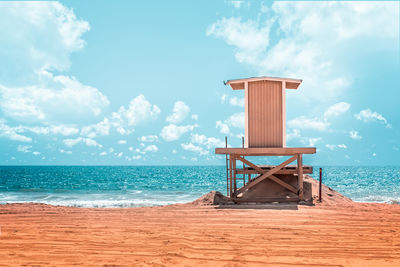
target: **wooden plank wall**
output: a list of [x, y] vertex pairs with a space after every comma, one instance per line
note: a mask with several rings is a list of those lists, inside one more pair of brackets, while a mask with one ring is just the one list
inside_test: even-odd
[[248, 148], [263, 147], [282, 147], [285, 145], [284, 138], [285, 133], [283, 132], [284, 126], [285, 110], [282, 106], [286, 104], [282, 102], [284, 93], [282, 87], [282, 82], [272, 81], [257, 81], [248, 83], [248, 131], [247, 135], [248, 139]]

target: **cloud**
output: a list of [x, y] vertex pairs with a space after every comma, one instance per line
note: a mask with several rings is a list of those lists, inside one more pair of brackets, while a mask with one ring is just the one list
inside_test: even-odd
[[88, 138], [79, 137], [75, 139], [64, 139], [63, 142], [65, 146], [70, 147], [74, 146], [80, 143], [83, 143], [87, 145], [85, 146], [89, 146], [100, 147], [98, 148], [104, 147], [96, 141], [95, 140]]
[[220, 130], [221, 133], [226, 134], [232, 134], [231, 129], [232, 128], [234, 128], [242, 130], [244, 129], [244, 112], [239, 112], [241, 113], [236, 113], [228, 117], [226, 120], [222, 121], [220, 120], [216, 121], [216, 128]]
[[96, 88], [81, 83], [76, 78], [63, 75], [54, 75], [55, 70], [59, 72], [68, 70], [70, 66], [70, 54], [84, 47], [85, 42], [80, 38], [89, 28], [88, 22], [77, 19], [72, 9], [68, 8], [57, 2], [26, 2], [22, 3], [12, 2], [5, 3], [1, 2], [0, 17], [7, 22], [0, 25], [0, 59], [0, 108], [6, 117], [25, 122], [69, 122], [78, 118], [89, 118], [98, 116], [104, 107], [109, 105], [108, 99]]
[[69, 56], [73, 52], [82, 49], [85, 45], [85, 41], [80, 37], [90, 29], [88, 22], [77, 18], [73, 10], [66, 7], [58, 2], [0, 2], [0, 16], [5, 23], [0, 24], [0, 48], [0, 57], [2, 60], [0, 63], [0, 80], [15, 81], [15, 76], [27, 78], [33, 73], [43, 70], [52, 70], [63, 71], [68, 69], [71, 65]]
[[127, 141], [125, 140], [120, 140], [119, 139], [118, 144], [122, 145], [127, 144]]
[[30, 149], [33, 147], [29, 145], [18, 145], [17, 147], [17, 151], [20, 152], [27, 153], [32, 151]]
[[141, 136], [140, 138], [138, 138], [139, 141], [144, 142], [157, 142], [158, 140], [158, 136], [154, 135], [149, 135], [145, 136]]
[[206, 150], [202, 147], [197, 145], [191, 144], [193, 143], [189, 143], [187, 144], [181, 144], [182, 149], [189, 151], [191, 151], [197, 153], [201, 155], [205, 155], [209, 154], [209, 151]]
[[173, 141], [177, 140], [184, 134], [188, 132], [193, 130], [195, 128], [199, 126], [197, 125], [192, 125], [178, 126], [174, 124], [170, 124], [168, 125], [163, 127], [161, 131], [160, 136], [166, 141]]
[[330, 106], [325, 112], [324, 115], [324, 119], [327, 120], [331, 118], [337, 117], [342, 114], [349, 110], [350, 106], [352, 106], [348, 103], [344, 102], [340, 102]]
[[198, 120], [199, 117], [198, 114], [192, 114], [191, 117], [193, 120]]
[[167, 122], [175, 124], [181, 123], [187, 116], [189, 114], [190, 110], [189, 106], [188, 106], [182, 101], [177, 101], [174, 105], [172, 114], [169, 115], [166, 119]]
[[230, 103], [233, 107], [234, 106], [244, 107], [244, 98], [232, 97], [229, 100], [229, 105]]
[[345, 149], [348, 147], [344, 144], [333, 145], [331, 144], [326, 144], [326, 147], [331, 150], [334, 151], [338, 149]]
[[288, 121], [288, 126], [293, 129], [307, 129], [321, 131], [328, 131], [331, 124], [329, 120], [333, 118], [337, 117], [348, 111], [351, 105], [345, 102], [339, 102], [330, 106], [329, 106], [323, 114], [323, 118], [314, 117], [300, 116], [294, 119]]
[[270, 31], [271, 21], [264, 22], [263, 25], [258, 25], [258, 23], [252, 20], [242, 21], [241, 17], [223, 18], [210, 26], [206, 32], [207, 35], [211, 35], [223, 39], [228, 44], [235, 47], [235, 57], [240, 62], [252, 64], [257, 64], [259, 59], [265, 51], [269, 44], [270, 39], [269, 35]]
[[135, 126], [139, 123], [151, 119], [156, 119], [161, 112], [157, 105], [151, 104], [141, 93], [140, 95], [131, 100], [128, 108], [121, 106], [118, 111], [113, 113], [112, 116], [113, 119], [118, 121], [125, 122], [129, 126]]
[[[258, 70], [261, 76], [267, 74], [272, 76], [299, 77], [303, 79], [302, 94], [294, 97], [307, 101], [328, 102], [341, 96], [344, 91], [352, 82], [352, 75], [342, 67], [348, 53], [362, 57], [365, 53], [369, 53], [367, 48], [375, 50], [380, 47], [397, 50], [399, 45], [399, 26], [398, 22], [399, 12], [399, 2], [315, 2], [277, 1], [272, 3], [271, 8], [262, 8], [256, 19], [243, 20], [239, 17], [222, 18], [208, 27], [206, 34], [223, 40], [234, 48], [235, 57], [238, 62], [246, 64]], [[348, 46], [349, 42], [361, 44], [364, 49], [359, 49], [359, 44], [353, 48]], [[280, 38], [275, 42], [270, 42], [271, 36], [276, 36]]]
[[288, 125], [290, 128], [297, 129], [307, 129], [320, 131], [324, 131], [328, 130], [329, 124], [330, 126], [329, 122], [320, 119], [316, 117], [310, 118], [305, 116], [301, 116], [294, 119], [288, 121]]
[[108, 153], [104, 151], [99, 154], [101, 156], [106, 156], [107, 154]]
[[385, 127], [387, 128], [391, 128], [391, 126], [387, 121], [387, 120], [383, 115], [373, 111], [368, 108], [368, 109], [361, 110], [359, 113], [354, 115], [356, 119], [360, 120], [366, 123], [369, 122], [380, 122], [387, 126]]
[[0, 137], [5, 137], [9, 139], [14, 141], [25, 142], [31, 142], [33, 138], [25, 136], [18, 133], [17, 134], [17, 129], [14, 128], [7, 125], [4, 120], [0, 118]]
[[149, 145], [144, 148], [144, 151], [147, 152], [156, 152], [158, 151], [158, 147], [157, 146], [153, 144], [154, 145]]
[[361, 140], [362, 138], [357, 131], [351, 130], [353, 131], [349, 131], [349, 135], [352, 139], [357, 140]]
[[118, 133], [122, 135], [126, 135], [130, 134], [134, 131], [134, 127], [141, 123], [151, 120], [156, 120], [159, 114], [160, 114], [160, 110], [157, 105], [152, 104], [146, 99], [144, 95], [140, 94], [140, 95], [132, 99], [129, 104], [128, 108], [125, 108], [125, 105], [120, 107], [117, 112], [112, 112], [111, 116], [105, 118], [100, 122], [82, 127], [80, 135], [85, 136], [90, 138], [94, 138], [97, 136], [108, 136], [111, 129], [115, 129]]
[[225, 142], [217, 138], [213, 137], [208, 137], [204, 135], [196, 134], [192, 134], [191, 137], [191, 142], [190, 142], [186, 144], [181, 144], [182, 149], [194, 152], [199, 154], [200, 155], [208, 155], [210, 151], [210, 149], [213, 149], [217, 147], [225, 147]]
[[68, 154], [72, 154], [72, 151], [68, 151], [63, 149], [58, 150], [60, 151], [60, 153]]
[[243, 1], [238, 0], [235, 0], [231, 1], [227, 1], [236, 9], [240, 9], [241, 5], [245, 2]]

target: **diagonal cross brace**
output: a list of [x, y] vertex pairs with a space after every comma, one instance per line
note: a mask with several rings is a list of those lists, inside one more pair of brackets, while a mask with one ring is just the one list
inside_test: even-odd
[[282, 169], [285, 166], [289, 164], [297, 159], [297, 155], [294, 155], [294, 156], [285, 161], [279, 165], [275, 166], [275, 167], [268, 171], [265, 171], [259, 167], [245, 159], [241, 157], [237, 157], [237, 159], [248, 165], [252, 167], [260, 173], [261, 175], [257, 178], [236, 191], [236, 195], [248, 189], [249, 189], [262, 181], [268, 178], [276, 182], [282, 186], [297, 194], [297, 190], [292, 186], [286, 183], [274, 176], [272, 175]]

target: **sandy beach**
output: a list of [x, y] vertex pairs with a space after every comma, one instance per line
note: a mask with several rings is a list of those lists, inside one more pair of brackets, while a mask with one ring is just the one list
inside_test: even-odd
[[263, 266], [267, 263], [272, 266], [400, 266], [400, 205], [382, 204], [367, 204], [354, 202], [340, 205], [320, 204], [313, 206], [289, 205], [271, 205], [257, 209], [243, 207], [238, 208], [207, 206], [184, 204], [158, 207], [98, 209], [90, 208], [58, 207], [40, 204], [9, 204], [0, 206], [0, 266], [28, 265], [32, 266], [51, 265], [55, 266], [80, 264], [89, 265], [213, 266]]

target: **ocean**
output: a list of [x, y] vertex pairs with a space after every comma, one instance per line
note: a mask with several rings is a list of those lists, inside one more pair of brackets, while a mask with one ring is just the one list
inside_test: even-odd
[[[66, 206], [87, 207], [131, 207], [150, 206], [189, 202], [212, 190], [216, 190], [226, 194], [226, 171], [224, 166], [0, 166], [0, 204], [32, 202]], [[356, 201], [365, 202], [375, 202], [400, 203], [400, 167], [366, 167], [358, 166], [350, 167], [336, 166], [323, 167], [323, 183]], [[312, 176], [315, 178], [319, 177], [317, 165]]]

